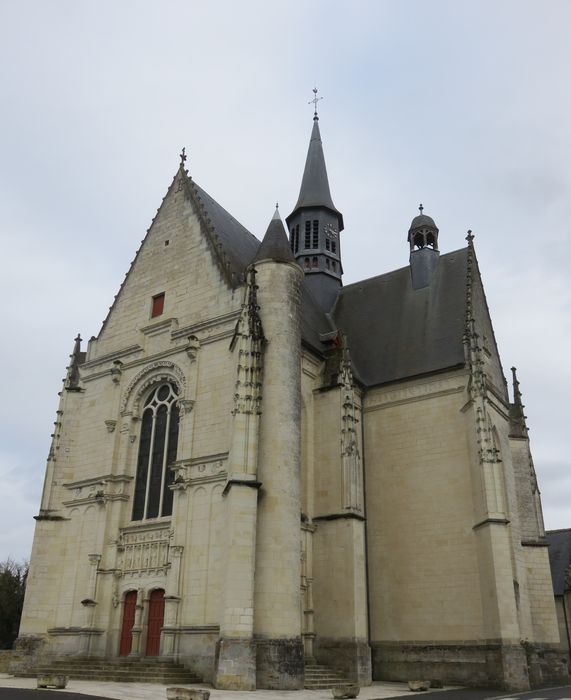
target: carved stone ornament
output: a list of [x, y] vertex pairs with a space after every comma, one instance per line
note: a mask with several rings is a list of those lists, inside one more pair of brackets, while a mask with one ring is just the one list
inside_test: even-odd
[[121, 415], [127, 414], [129, 403], [133, 401], [129, 411], [135, 416], [139, 416], [139, 401], [146, 388], [160, 381], [173, 381], [178, 387], [181, 395], [184, 395], [186, 391], [186, 379], [184, 373], [175, 363], [165, 360], [160, 360], [149, 364], [140, 371], [129, 383], [126, 389], [122, 400], [120, 409]]
[[188, 399], [180, 399], [176, 402], [178, 407], [181, 415], [185, 415], [189, 413], [192, 409], [194, 405], [195, 401]]
[[122, 373], [122, 362], [119, 360], [115, 360], [112, 367], [110, 371], [113, 383], [117, 384], [120, 382]]
[[116, 420], [105, 420], [105, 425], [109, 433], [113, 433], [115, 430], [117, 422]]
[[198, 339], [195, 335], [190, 335], [188, 338], [188, 343], [186, 347], [186, 352], [190, 360], [193, 361], [197, 358], [198, 351], [200, 348], [200, 343]]

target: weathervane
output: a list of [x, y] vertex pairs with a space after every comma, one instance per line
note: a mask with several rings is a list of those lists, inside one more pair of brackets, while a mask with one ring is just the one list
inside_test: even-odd
[[314, 120], [318, 120], [317, 106], [318, 102], [324, 98], [322, 97], [317, 97], [317, 94], [318, 90], [316, 86], [312, 90], [314, 94], [314, 98], [307, 103], [310, 104], [314, 103]]

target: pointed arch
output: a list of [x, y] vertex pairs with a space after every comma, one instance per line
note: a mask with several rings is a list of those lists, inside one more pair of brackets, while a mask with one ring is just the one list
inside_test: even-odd
[[160, 360], [146, 366], [131, 379], [124, 393], [121, 403], [120, 411], [122, 416], [131, 415], [135, 418], [140, 418], [140, 403], [147, 389], [154, 384], [161, 381], [169, 381], [174, 382], [179, 391], [179, 399], [186, 399], [187, 384], [185, 375], [181, 368], [172, 361]]

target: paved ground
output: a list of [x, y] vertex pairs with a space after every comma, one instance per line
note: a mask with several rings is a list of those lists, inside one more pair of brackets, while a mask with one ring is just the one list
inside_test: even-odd
[[[90, 700], [106, 698], [112, 698], [116, 700], [166, 700], [166, 685], [141, 683], [123, 683], [70, 680], [65, 691], [47, 690], [36, 690], [36, 678], [18, 678], [0, 673], [0, 700], [37, 700], [41, 693], [48, 693], [53, 700]], [[213, 689], [203, 683], [181, 687], [208, 687], [211, 693], [210, 700], [332, 700], [330, 690], [276, 691], [260, 690], [255, 692], [227, 691]], [[383, 700], [411, 694], [406, 684], [402, 683], [376, 682], [371, 686], [362, 688], [358, 700]], [[440, 695], [442, 691], [430, 691], [431, 700], [436, 694]], [[481, 694], [477, 697], [466, 697], [465, 700], [481, 700]], [[455, 699], [447, 696], [447, 700]]]
[[[104, 700], [111, 698], [118, 700], [166, 700], [166, 686], [160, 684], [120, 683], [70, 680], [66, 690], [36, 690], [36, 679], [17, 678], [0, 673], [0, 700], [38, 700], [42, 694], [48, 694], [52, 700]], [[490, 689], [477, 689], [451, 688], [429, 691], [430, 700], [571, 700], [571, 685], [567, 686], [530, 691], [523, 693], [503, 694]], [[254, 693], [211, 689], [211, 700], [331, 700], [331, 692], [327, 690], [279, 691], [258, 690]], [[413, 696], [418, 700], [418, 694], [412, 694], [404, 683], [375, 682], [372, 686], [362, 688], [358, 700], [387, 700], [405, 695]], [[209, 687], [202, 684], [196, 684], [183, 687]]]

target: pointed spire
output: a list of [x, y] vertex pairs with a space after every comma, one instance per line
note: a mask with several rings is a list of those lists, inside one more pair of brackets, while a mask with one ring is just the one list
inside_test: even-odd
[[272, 220], [277, 220], [281, 221], [281, 217], [279, 211], [279, 205], [276, 201], [276, 207]]
[[291, 218], [297, 210], [303, 207], [324, 207], [337, 214], [340, 220], [340, 230], [343, 230], [343, 217], [333, 203], [330, 191], [324, 155], [320, 133], [318, 119], [314, 117], [314, 119], [299, 196], [294, 209], [287, 219]]
[[254, 259], [254, 262], [265, 260], [272, 260], [276, 262], [295, 262], [284, 226], [277, 207], [271, 220], [262, 242]]
[[517, 378], [517, 371], [515, 366], [511, 368], [512, 374], [513, 394], [514, 400], [512, 404], [510, 404], [510, 437], [528, 437], [528, 430], [524, 413], [524, 406], [522, 402], [522, 396], [519, 382]]

